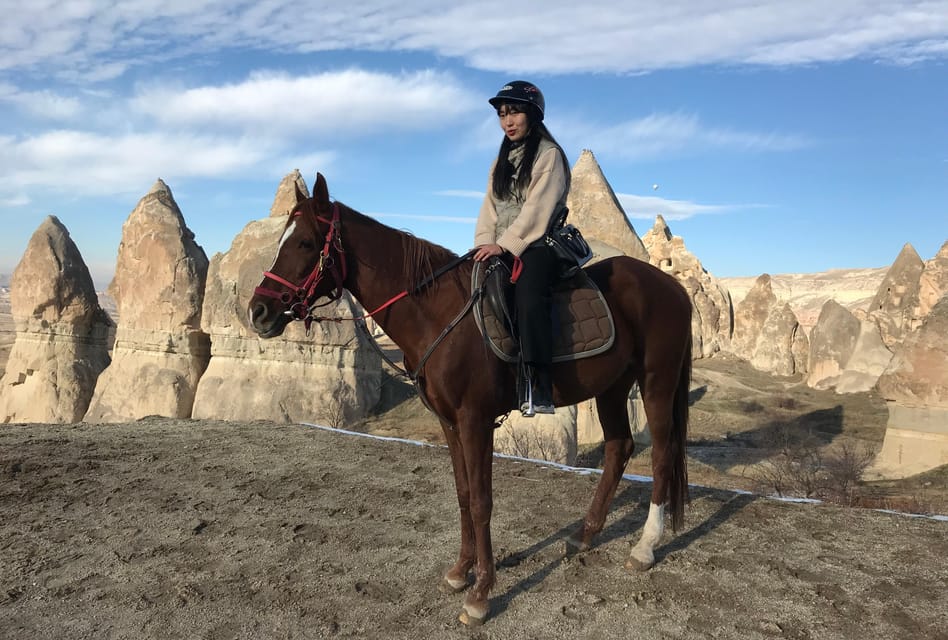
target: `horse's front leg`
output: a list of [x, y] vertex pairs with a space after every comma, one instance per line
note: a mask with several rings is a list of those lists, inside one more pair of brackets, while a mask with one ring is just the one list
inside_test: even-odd
[[451, 457], [460, 514], [461, 543], [458, 558], [454, 565], [445, 573], [441, 586], [442, 591], [449, 593], [457, 593], [463, 590], [470, 584], [469, 573], [475, 562], [474, 530], [470, 508], [470, 493], [464, 456], [457, 430], [449, 424], [442, 422], [442, 427], [448, 446]]
[[471, 523], [473, 532], [476, 564], [474, 585], [467, 593], [459, 619], [463, 623], [471, 626], [482, 624], [489, 614], [489, 593], [495, 582], [495, 570], [490, 529], [492, 506], [493, 429], [488, 425], [467, 423], [458, 425], [463, 451], [463, 458], [467, 474]]

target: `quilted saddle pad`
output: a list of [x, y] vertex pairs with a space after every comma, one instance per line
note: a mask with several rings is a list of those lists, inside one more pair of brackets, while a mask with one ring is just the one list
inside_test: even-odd
[[[560, 282], [553, 289], [553, 362], [561, 362], [594, 356], [608, 350], [614, 344], [615, 334], [613, 318], [604, 298], [596, 285], [582, 270], [577, 276]], [[509, 271], [504, 264], [488, 270], [487, 263], [476, 263], [472, 273], [472, 291], [478, 289], [487, 277], [493, 281], [486, 282], [485, 293], [474, 307], [475, 320], [479, 329], [494, 353], [504, 361], [514, 363], [518, 360], [519, 344], [508, 328], [505, 315], [514, 316], [514, 309], [505, 309], [507, 297], [506, 290], [509, 285]]]

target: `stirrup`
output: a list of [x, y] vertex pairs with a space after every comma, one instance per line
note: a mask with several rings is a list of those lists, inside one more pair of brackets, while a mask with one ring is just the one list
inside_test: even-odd
[[535, 416], [537, 412], [533, 402], [533, 397], [532, 382], [527, 375], [525, 392], [526, 396], [520, 406], [520, 410], [523, 417], [527, 418], [531, 418]]
[[528, 418], [534, 417], [538, 414], [544, 414], [548, 415], [555, 414], [555, 407], [552, 402], [536, 404], [534, 403], [533, 386], [533, 382], [530, 376], [527, 377], [526, 397], [519, 407], [523, 417]]

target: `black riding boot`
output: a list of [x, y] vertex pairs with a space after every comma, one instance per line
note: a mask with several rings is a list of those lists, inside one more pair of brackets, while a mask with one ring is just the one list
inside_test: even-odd
[[536, 414], [554, 414], [555, 410], [552, 394], [552, 381], [549, 366], [529, 366], [531, 385], [529, 399], [521, 408], [524, 417], [531, 417]]

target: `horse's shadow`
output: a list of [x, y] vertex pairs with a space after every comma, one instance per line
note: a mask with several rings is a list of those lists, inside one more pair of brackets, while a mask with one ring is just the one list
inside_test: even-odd
[[[726, 435], [723, 439], [693, 439], [688, 442], [689, 447], [702, 448], [707, 452], [720, 452], [731, 451], [734, 455], [718, 455], [702, 456], [702, 462], [722, 471], [726, 471], [737, 461], [745, 465], [757, 464], [782, 451], [794, 451], [798, 453], [821, 448], [830, 444], [842, 433], [845, 419], [843, 405], [837, 405], [830, 408], [818, 409], [786, 418], [771, 419], [748, 431]], [[753, 403], [748, 403], [750, 412], [754, 410]]]
[[[504, 612], [521, 593], [527, 592], [540, 584], [567, 559], [587, 553], [566, 554], [565, 539], [579, 528], [584, 519], [579, 518], [529, 547], [504, 558], [498, 564], [498, 570], [518, 565], [525, 559], [535, 555], [556, 544], [563, 544], [563, 551], [540, 568], [515, 583], [503, 594], [491, 599], [491, 609], [499, 615]], [[628, 486], [616, 496], [612, 504], [611, 511], [624, 511], [623, 515], [607, 525], [596, 537], [590, 551], [621, 538], [635, 540], [631, 536], [641, 530], [647, 517], [651, 493], [651, 485], [635, 483]], [[720, 508], [700, 523], [676, 535], [666, 544], [655, 549], [656, 566], [672, 553], [685, 549], [729, 519], [758, 497], [750, 494], [735, 494], [724, 502]], [[719, 490], [691, 487], [692, 499], [713, 493], [720, 494]]]

